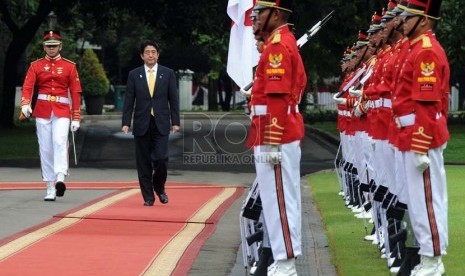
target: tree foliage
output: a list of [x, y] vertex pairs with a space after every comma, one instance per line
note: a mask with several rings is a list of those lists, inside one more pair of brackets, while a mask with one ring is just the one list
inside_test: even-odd
[[[11, 128], [14, 127], [13, 119], [16, 85], [18, 82], [18, 64], [24, 52], [28, 45], [33, 39], [35, 34], [42, 23], [51, 10], [53, 4], [53, 0], [41, 0], [33, 6], [34, 12], [25, 18], [21, 18], [21, 9], [18, 9], [24, 1], [10, 0], [12, 1], [0, 0], [0, 9], [1, 19], [11, 33], [11, 39], [6, 50], [3, 66], [3, 88], [0, 92], [0, 128], [5, 127]], [[22, 6], [26, 11], [30, 6]]]
[[465, 62], [465, 33], [463, 30], [463, 18], [465, 18], [465, 13], [464, 6], [462, 1], [451, 0], [449, 1], [443, 1], [442, 6], [442, 11], [441, 20], [439, 23], [437, 33], [438, 38], [441, 42], [448, 56], [452, 71], [453, 70], [463, 70], [463, 65]]
[[86, 49], [83, 54], [81, 58], [79, 63], [78, 70], [82, 88], [83, 96], [97, 96], [106, 95], [109, 91], [109, 81], [107, 77], [104, 69], [102, 65], [99, 61], [97, 56], [92, 49]]

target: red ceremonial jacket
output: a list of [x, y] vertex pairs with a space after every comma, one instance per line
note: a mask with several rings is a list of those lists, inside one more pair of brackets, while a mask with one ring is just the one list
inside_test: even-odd
[[410, 50], [399, 74], [400, 78], [393, 101], [393, 113], [396, 118], [410, 114], [414, 114], [414, 124], [400, 128], [396, 145], [400, 151], [411, 151], [426, 155], [429, 149], [437, 148], [449, 140], [449, 133], [447, 127], [447, 112], [448, 96], [450, 92], [449, 82], [450, 76], [450, 71], [448, 61], [445, 53], [442, 47], [436, 39], [432, 31], [427, 31], [426, 33], [410, 41]]
[[[399, 82], [399, 74], [401, 67], [409, 52], [410, 46], [410, 42], [407, 37], [399, 41], [398, 41], [394, 48], [394, 55], [389, 62], [388, 70], [392, 70], [392, 73], [387, 72], [386, 77], [391, 93], [391, 102], [395, 97], [396, 87]], [[392, 107], [391, 110], [391, 118], [389, 126], [388, 135], [388, 140], [391, 145], [395, 146], [397, 142], [399, 130], [395, 122], [394, 118], [392, 114]]]
[[[337, 107], [338, 112], [337, 121], [337, 127], [338, 131], [342, 133], [346, 130], [346, 127], [349, 115], [349, 110], [346, 105], [338, 104]], [[346, 73], [344, 79], [341, 84], [338, 91], [342, 91], [346, 84], [350, 81], [354, 74], [354, 70]], [[340, 96], [343, 98], [347, 98], [346, 94], [348, 93], [342, 93], [344, 94]]]
[[[22, 91], [21, 105], [26, 105], [31, 103], [32, 96], [34, 92], [34, 88], [36, 85], [39, 94], [50, 95], [49, 99], [38, 99], [35, 106], [32, 114], [34, 117], [47, 119], [51, 117], [52, 111], [55, 116], [70, 118], [73, 120], [80, 120], [80, 94], [82, 90], [77, 70], [74, 62], [70, 61], [59, 56], [53, 59], [46, 57], [38, 60], [31, 63], [26, 75], [23, 86]], [[68, 99], [68, 103], [64, 103], [56, 100], [57, 96]], [[70, 93], [68, 95], [68, 88]]]
[[[360, 117], [356, 117], [352, 112], [351, 124], [355, 132], [367, 132], [368, 128], [368, 122], [367, 118], [366, 113], [363, 113]], [[365, 91], [368, 89], [370, 81], [373, 76], [373, 73], [365, 82], [363, 85], [362, 90], [363, 92], [361, 97], [359, 98], [355, 98], [355, 99], [360, 102], [358, 103], [362, 105], [363, 109], [366, 109], [367, 102], [368, 100], [366, 96]], [[374, 67], [377, 61], [376, 55], [372, 55], [366, 62], [365, 60], [365, 68]], [[363, 73], [360, 79], [360, 82], [368, 72], [368, 69], [367, 71]]]
[[251, 108], [254, 114], [254, 106], [266, 106], [266, 114], [261, 114], [253, 116], [247, 143], [249, 147], [266, 144], [275, 145], [301, 140], [304, 135], [304, 128], [302, 116], [298, 111], [296, 107], [299, 102], [306, 84], [307, 78], [301, 57], [297, 47], [296, 41], [288, 26], [285, 25], [275, 30], [270, 36], [266, 42], [264, 50], [261, 54], [255, 77], [254, 85], [252, 89]]
[[368, 87], [363, 91], [364, 95], [365, 102], [367, 113], [367, 132], [369, 136], [375, 139], [379, 139], [378, 136], [378, 115], [379, 109], [374, 107], [375, 101], [379, 101], [380, 97], [379, 91], [376, 88], [381, 81], [383, 73], [382, 69], [384, 64], [386, 55], [390, 52], [390, 47], [389, 47], [378, 52], [375, 60], [376, 62], [373, 66], [373, 72], [369, 80]]

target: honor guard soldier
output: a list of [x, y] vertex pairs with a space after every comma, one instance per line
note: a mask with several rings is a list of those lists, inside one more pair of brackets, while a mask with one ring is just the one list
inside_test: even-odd
[[265, 32], [269, 34], [259, 61], [252, 90], [251, 109], [252, 120], [247, 145], [253, 148], [258, 183], [265, 221], [274, 261], [268, 268], [268, 275], [297, 275], [295, 264], [295, 258], [302, 254], [301, 235], [301, 205], [300, 180], [300, 161], [301, 153], [300, 144], [304, 134], [304, 127], [302, 117], [298, 110], [298, 104], [306, 83], [306, 76], [302, 61], [297, 47], [296, 40], [288, 25], [288, 19], [293, 10], [292, 0], [268, 0], [258, 1], [253, 9], [258, 15], [256, 24]]
[[442, 261], [441, 256], [446, 254], [448, 243], [447, 201], [448, 201], [443, 152], [446, 147], [449, 136], [447, 125], [447, 116], [448, 98], [450, 91], [449, 83], [450, 73], [448, 60], [444, 50], [434, 35], [434, 31], [440, 17], [441, 0], [409, 0], [402, 14], [404, 18], [403, 30], [410, 43], [409, 52], [399, 74], [399, 80], [397, 84], [392, 108], [399, 132], [396, 146], [402, 154], [397, 161], [403, 165], [405, 173], [405, 182], [408, 198], [408, 211], [414, 235], [419, 247], [420, 262], [411, 272], [411, 276], [426, 275], [443, 275], [445, 271]]
[[369, 77], [371, 65], [373, 59], [372, 52], [370, 49], [368, 31], [365, 29], [360, 29], [358, 36], [358, 40], [356, 45], [357, 53], [360, 70], [364, 70], [358, 82], [351, 88], [349, 88], [349, 97], [355, 102], [351, 111], [350, 127], [352, 136], [351, 143], [354, 159], [354, 168], [353, 172], [357, 179], [354, 183], [354, 193], [355, 204], [351, 204], [354, 212], [358, 210], [363, 212], [356, 215], [359, 218], [369, 218], [370, 214], [361, 209], [364, 200], [359, 192], [360, 185], [361, 183], [367, 185], [369, 182], [368, 175], [366, 169], [367, 168], [368, 156], [367, 152], [370, 145], [368, 141], [367, 128], [367, 118], [363, 112], [358, 111], [363, 110], [362, 106], [366, 106], [363, 92], [365, 85], [367, 81], [366, 77]]
[[[343, 181], [340, 181], [342, 194], [340, 195], [345, 195], [346, 188], [346, 184], [345, 180], [346, 178], [342, 169], [342, 165], [348, 161], [348, 154], [346, 150], [348, 149], [346, 138], [346, 127], [348, 118], [350, 118], [350, 112], [347, 106], [347, 101], [344, 97], [348, 94], [344, 93], [340, 98], [335, 97], [337, 105], [337, 110], [338, 114], [337, 121], [337, 128], [340, 134], [340, 147], [341, 159], [342, 163], [339, 164], [341, 170], [340, 172]], [[343, 79], [338, 91], [343, 91], [343, 89], [349, 82], [354, 76], [354, 69], [349, 65], [352, 58], [351, 49], [352, 48], [348, 47], [344, 52], [343, 57], [341, 61], [341, 72], [343, 75]]]
[[[26, 75], [22, 89], [21, 108], [22, 116], [27, 117], [31, 116], [35, 117], [41, 164], [42, 178], [48, 188], [44, 201], [55, 201], [56, 197], [62, 197], [66, 189], [64, 179], [68, 174], [68, 135], [71, 124], [71, 131], [77, 131], [80, 126], [80, 116], [81, 86], [75, 63], [64, 58], [60, 54], [62, 47], [62, 38], [58, 31], [51, 30], [45, 32], [43, 38], [43, 48], [46, 53], [45, 57], [31, 63]], [[31, 101], [35, 86], [38, 90], [37, 101], [33, 111], [31, 107]]]

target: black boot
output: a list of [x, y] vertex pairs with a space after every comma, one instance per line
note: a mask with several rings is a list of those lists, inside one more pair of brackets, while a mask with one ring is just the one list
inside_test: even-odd
[[420, 262], [419, 248], [415, 248], [407, 247], [405, 252], [405, 257], [400, 267], [400, 269], [397, 275], [400, 276], [410, 276], [411, 272], [415, 266], [419, 264]]
[[[399, 267], [401, 266], [403, 261], [405, 258], [405, 243], [403, 242], [399, 242], [392, 252], [391, 257], [394, 257], [395, 259], [391, 267]], [[399, 256], [400, 254], [400, 258]]]
[[405, 229], [401, 229], [395, 234], [389, 236], [389, 244], [390, 248], [394, 248], [395, 245], [400, 242], [405, 242], [407, 238], [407, 230]]
[[271, 248], [264, 247], [261, 251], [257, 265], [257, 267], [253, 275], [256, 276], [266, 276], [267, 274], [268, 266], [274, 262], [272, 254]]

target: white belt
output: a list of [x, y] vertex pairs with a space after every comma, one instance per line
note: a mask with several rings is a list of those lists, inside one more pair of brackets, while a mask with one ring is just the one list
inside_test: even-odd
[[374, 102], [374, 106], [375, 108], [382, 107], [386, 107], [391, 108], [392, 106], [391, 99], [382, 98], [378, 100], [375, 100]]
[[[251, 115], [254, 116], [259, 116], [266, 115], [267, 113], [267, 106], [265, 105], [252, 105], [251, 110]], [[294, 105], [296, 106], [289, 106], [288, 108], [288, 112], [286, 113], [290, 114], [293, 110], [291, 109], [294, 109], [297, 114], [299, 111], [298, 105]]]
[[44, 100], [52, 102], [58, 102], [66, 104], [69, 104], [69, 99], [65, 97], [60, 96], [56, 96], [47, 94], [39, 94], [37, 99]]
[[[396, 124], [399, 128], [403, 127], [410, 126], [414, 125], [415, 121], [415, 114], [413, 113], [411, 114], [410, 114], [395, 118]], [[436, 116], [436, 120], [442, 117], [442, 113], [437, 113]]]
[[338, 110], [338, 115], [342, 116], [351, 117], [350, 111], [344, 110]]

